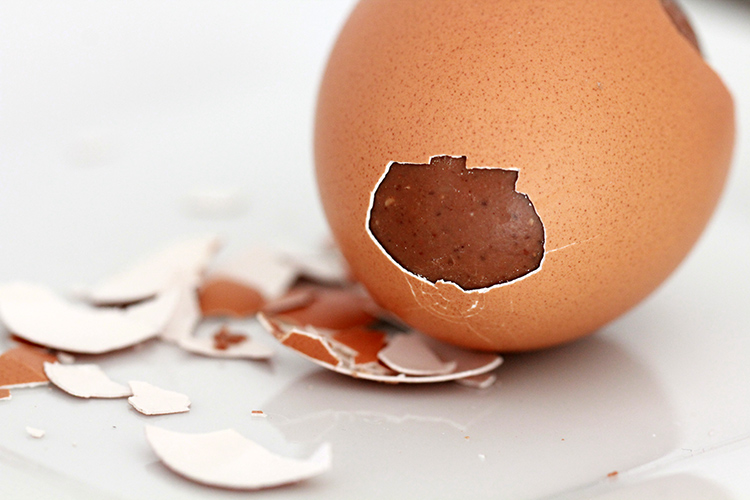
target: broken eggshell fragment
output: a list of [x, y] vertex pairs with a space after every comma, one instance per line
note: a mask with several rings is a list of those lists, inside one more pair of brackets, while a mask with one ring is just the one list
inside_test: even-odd
[[176, 291], [162, 294], [153, 299], [125, 308], [100, 308], [81, 303], [70, 302], [51, 294], [41, 294], [31, 297], [27, 296], [16, 299], [8, 299], [0, 301], [0, 318], [10, 332], [30, 342], [63, 351], [79, 353], [98, 354], [116, 350], [131, 346], [158, 335], [165, 327], [173, 316], [179, 297]]
[[192, 287], [187, 286], [174, 289], [170, 292], [176, 296], [176, 303], [171, 316], [160, 332], [159, 337], [163, 340], [169, 342], [178, 342], [184, 338], [191, 337], [193, 333], [199, 324], [202, 318], [199, 302], [196, 290]]
[[152, 297], [169, 289], [186, 287], [194, 288], [198, 285], [207, 266], [221, 246], [219, 239], [215, 235], [178, 241], [169, 245], [139, 261], [130, 267], [105, 279], [96, 285], [88, 288], [82, 288], [77, 291], [78, 295], [96, 305], [123, 305], [138, 302]]
[[56, 362], [44, 362], [44, 372], [53, 384], [68, 394], [81, 398], [122, 398], [132, 396], [132, 391], [128, 387], [113, 381], [95, 364], [77, 364], [67, 365]]
[[224, 316], [241, 317], [252, 316], [262, 308], [265, 302], [262, 294], [254, 288], [234, 280], [220, 276], [216, 276], [206, 279], [200, 286], [198, 293], [200, 308], [203, 316]]
[[48, 362], [53, 362], [57, 360], [55, 356], [44, 349], [28, 345], [22, 344], [0, 354], [0, 389], [31, 387], [48, 384], [49, 380], [45, 372], [44, 365]]
[[165, 390], [148, 383], [140, 381], [130, 381], [129, 384], [132, 394], [128, 399], [128, 403], [139, 412], [149, 416], [189, 412], [191, 401], [186, 395], [173, 391]]
[[304, 254], [289, 254], [264, 248], [256, 247], [247, 250], [215, 266], [200, 286], [199, 297], [202, 313], [206, 316], [225, 316], [244, 317], [252, 315], [261, 310], [286, 308], [291, 309], [301, 298], [304, 302], [303, 292], [289, 294], [294, 284], [301, 280], [307, 280], [319, 285], [342, 286], [348, 283], [346, 270], [343, 266], [340, 255], [334, 251]]
[[[734, 122], [732, 98], [718, 76], [705, 62], [672, 10], [674, 1], [642, 0], [599, 3], [593, 8], [582, 0], [562, 1], [456, 0], [451, 2], [363, 0], [353, 10], [332, 51], [319, 93], [315, 135], [316, 172], [321, 199], [331, 230], [356, 279], [363, 284], [376, 302], [413, 328], [447, 342], [483, 350], [520, 351], [548, 347], [589, 334], [634, 306], [666, 279], [698, 239], [720, 196], [732, 155]], [[369, 219], [373, 196], [383, 212], [398, 206], [398, 197], [381, 199], [376, 190], [387, 185], [389, 168], [426, 170], [437, 157], [466, 158], [466, 175], [478, 178], [490, 168], [518, 174], [514, 191], [527, 197], [544, 229], [543, 263], [520, 266], [517, 275], [483, 277], [475, 282], [458, 272], [451, 247], [479, 248], [492, 238], [493, 226], [469, 232], [472, 206], [456, 202], [468, 193], [446, 179], [411, 199], [401, 216], [403, 235], [394, 229], [380, 234]], [[465, 210], [451, 228], [438, 225], [437, 208]], [[486, 187], [492, 199], [502, 200], [502, 181], [492, 180]], [[441, 185], [447, 189], [444, 205], [436, 202]], [[400, 224], [396, 218], [383, 218], [381, 224]], [[450, 242], [435, 251], [434, 241]]]
[[219, 262], [211, 268], [207, 274], [207, 282], [220, 279], [240, 285], [257, 293], [263, 301], [277, 298], [285, 294], [298, 277], [298, 270], [290, 264], [283, 253], [265, 247], [252, 247]]
[[[384, 334], [376, 330], [370, 332], [363, 328], [340, 330], [319, 329], [314, 327], [302, 327], [287, 323], [282, 319], [259, 313], [258, 318], [262, 325], [283, 344], [322, 367], [356, 378], [389, 383], [430, 383], [450, 381], [487, 373], [498, 367], [504, 361], [496, 354], [470, 351], [427, 338], [416, 332], [394, 335], [396, 342], [388, 351], [388, 342], [383, 339]], [[381, 354], [385, 350], [385, 365]]]
[[271, 452], [231, 429], [201, 434], [180, 433], [152, 426], [146, 426], [146, 439], [157, 457], [172, 471], [188, 479], [202, 484], [230, 489], [249, 490], [274, 487], [297, 482], [316, 476], [331, 468], [331, 449], [328, 443], [322, 444], [310, 457], [303, 459], [284, 457]]
[[343, 329], [372, 324], [376, 319], [373, 313], [376, 308], [369, 296], [361, 288], [353, 286], [337, 287], [332, 287], [308, 284], [295, 287], [289, 293], [301, 294], [308, 293], [312, 295], [311, 299], [299, 303], [297, 307], [278, 312], [278, 316], [288, 322], [303, 326], [310, 325], [321, 328], [336, 329]]
[[394, 371], [405, 374], [418, 376], [441, 375], [456, 371], [457, 361], [444, 362], [416, 334], [395, 334], [378, 353], [378, 359]]

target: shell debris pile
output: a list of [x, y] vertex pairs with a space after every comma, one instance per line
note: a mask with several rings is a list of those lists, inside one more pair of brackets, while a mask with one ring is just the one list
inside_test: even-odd
[[[499, 355], [464, 350], [430, 339], [395, 322], [373, 302], [361, 286], [351, 280], [337, 253], [299, 256], [266, 249], [250, 249], [233, 258], [215, 263], [221, 245], [218, 238], [212, 235], [172, 243], [125, 270], [92, 286], [79, 286], [65, 296], [41, 284], [18, 282], [0, 285], [0, 320], [15, 346], [0, 354], [0, 400], [10, 400], [12, 390], [50, 384], [72, 398], [124, 400], [146, 418], [190, 411], [192, 402], [188, 395], [159, 387], [142, 380], [112, 380], [96, 362], [76, 362], [76, 354], [91, 360], [106, 354], [112, 356], [147, 342], [165, 342], [192, 354], [224, 359], [269, 360], [276, 351], [269, 343], [253, 338], [246, 322], [259, 321], [280, 344], [322, 367], [353, 378], [390, 383], [427, 383], [457, 380], [474, 387], [488, 387], [494, 380], [493, 370], [503, 362]], [[325, 443], [307, 459], [279, 457], [230, 429], [207, 434], [181, 434], [148, 425], [146, 433], [148, 444], [169, 469], [188, 479], [219, 487], [251, 490], [298, 482], [331, 468], [331, 447]], [[219, 473], [198, 459], [186, 458], [182, 450], [195, 450], [195, 457], [206, 457], [228, 448], [245, 450], [242, 455], [229, 460]], [[28, 434], [40, 439], [45, 432], [34, 429]], [[254, 409], [252, 416], [266, 416], [262, 410]]]

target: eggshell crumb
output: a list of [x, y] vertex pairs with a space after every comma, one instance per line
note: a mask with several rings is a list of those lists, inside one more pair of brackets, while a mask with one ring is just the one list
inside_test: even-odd
[[36, 439], [40, 439], [44, 437], [46, 433], [46, 431], [41, 429], [38, 429], [33, 427], [27, 426], [26, 428], [26, 432], [32, 437]]
[[304, 480], [318, 475], [330, 469], [331, 465], [331, 449], [329, 443], [323, 443], [308, 459], [297, 459], [280, 456], [269, 451], [231, 429], [202, 434], [188, 434], [171, 431], [152, 426], [146, 426], [146, 438], [157, 457], [173, 472], [199, 483], [219, 487], [243, 490], [252, 490], [279, 486]]
[[189, 399], [186, 395], [176, 392], [162, 389], [145, 382], [137, 381], [130, 381], [129, 385], [133, 395], [128, 398], [128, 402], [139, 412], [145, 415], [158, 415], [188, 412], [191, 403]]

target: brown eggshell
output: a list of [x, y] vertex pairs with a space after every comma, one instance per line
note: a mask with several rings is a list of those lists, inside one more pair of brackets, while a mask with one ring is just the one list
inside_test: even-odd
[[214, 316], [227, 316], [242, 317], [254, 315], [263, 307], [265, 301], [260, 292], [235, 280], [218, 277], [206, 279], [198, 291], [199, 302], [202, 314], [207, 317]]
[[304, 290], [312, 292], [313, 300], [309, 303], [295, 309], [282, 312], [278, 314], [278, 318], [290, 323], [302, 326], [311, 326], [329, 329], [344, 329], [367, 325], [375, 321], [375, 317], [370, 314], [370, 298], [356, 288], [348, 287], [328, 287], [316, 285], [302, 285], [292, 290], [296, 292]]
[[[363, 0], [353, 11], [332, 52], [319, 95], [315, 140], [317, 177], [324, 209], [335, 237], [356, 278], [362, 281], [375, 300], [408, 324], [439, 339], [472, 348], [509, 351], [535, 349], [564, 342], [592, 332], [637, 304], [672, 272], [699, 237], [719, 198], [730, 162], [734, 136], [733, 104], [727, 89], [672, 20], [659, 0], [548, 1], [544, 0]], [[539, 270], [508, 283], [469, 293], [452, 284], [422, 280], [395, 263], [368, 234], [366, 223], [372, 194], [391, 162], [424, 164], [437, 155], [466, 156], [467, 166], [503, 168], [518, 171], [516, 190], [527, 195], [545, 227], [545, 255]]]

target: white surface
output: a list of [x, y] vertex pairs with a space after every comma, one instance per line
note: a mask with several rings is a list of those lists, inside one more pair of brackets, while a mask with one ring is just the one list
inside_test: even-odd
[[[727, 193], [706, 235], [676, 275], [644, 304], [588, 339], [543, 353], [509, 357], [497, 371], [498, 383], [484, 391], [448, 384], [415, 387], [372, 384], [327, 372], [283, 349], [271, 362], [207, 359], [156, 341], [112, 355], [78, 357], [79, 363], [96, 362], [115, 380], [143, 380], [191, 395], [190, 413], [145, 418], [120, 402], [79, 400], [50, 387], [14, 391], [12, 400], [0, 402], [0, 498], [228, 498], [241, 494], [196, 485], [169, 472], [151, 452], [142, 433], [146, 421], [180, 432], [207, 432], [231, 427], [279, 454], [305, 457], [323, 441], [332, 442], [333, 470], [292, 487], [258, 492], [254, 498], [581, 498], [750, 498], [750, 390], [750, 306], [750, 7], [747, 2], [685, 0], [708, 57], [735, 95], [739, 124], [738, 150]], [[327, 238], [313, 180], [311, 142], [315, 95], [325, 58], [353, 0], [54, 2], [18, 0], [0, 2], [0, 277], [46, 283], [61, 291], [77, 283], [95, 283], [159, 246], [185, 236], [221, 232], [230, 251], [257, 244], [310, 248]], [[246, 210], [213, 219], [184, 209], [185, 196], [204, 190], [229, 191], [246, 199]], [[37, 441], [24, 432], [27, 425], [47, 430], [45, 438]], [[262, 409], [269, 418], [251, 419], [252, 409]], [[271, 341], [258, 326], [252, 338]]]

